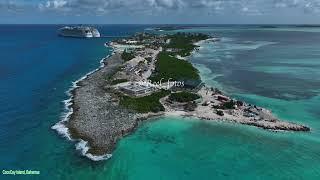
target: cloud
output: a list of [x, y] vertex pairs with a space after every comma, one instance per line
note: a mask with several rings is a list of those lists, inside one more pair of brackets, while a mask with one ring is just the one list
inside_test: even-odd
[[161, 12], [194, 9], [201, 9], [222, 10], [228, 6], [230, 7], [236, 4], [239, 4], [237, 0], [50, 0], [43, 2], [39, 3], [39, 8], [43, 10], [45, 9], [52, 10], [59, 10], [72, 9], [73, 11], [84, 12], [93, 12], [98, 10], [100, 12], [110, 12], [122, 10], [124, 11], [137, 12], [143, 10], [148, 11]]
[[274, 3], [275, 7], [280, 8], [294, 8], [303, 10], [305, 12], [311, 12], [316, 13], [320, 12], [320, 0], [274, 0]]
[[28, 1], [24, 0], [1, 0], [0, 3], [0, 13], [8, 12], [9, 13], [20, 13], [32, 10], [34, 10], [36, 7], [33, 1], [33, 0]]
[[51, 2], [53, 3], [52, 4], [53, 8], [59, 8], [64, 7], [67, 3], [67, 1], [63, 0], [55, 0]]
[[47, 9], [59, 9], [64, 8], [67, 4], [68, 2], [65, 0], [55, 0], [51, 1], [47, 1], [43, 3], [39, 3], [38, 7], [42, 10]]
[[190, 12], [209, 12], [224, 13], [222, 12], [231, 13], [229, 12], [250, 15], [257, 15], [279, 12], [283, 9], [297, 9], [304, 13], [320, 13], [320, 0], [2, 0], [0, 3], [0, 9], [5, 9], [9, 11], [34, 8], [43, 11], [67, 12], [72, 14], [100, 14], [117, 12], [122, 13], [138, 13], [145, 12], [150, 13], [163, 14], [168, 12], [172, 13], [183, 12], [187, 13]]

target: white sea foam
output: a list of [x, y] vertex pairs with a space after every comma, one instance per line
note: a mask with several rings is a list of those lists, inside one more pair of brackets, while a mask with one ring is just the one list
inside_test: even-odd
[[56, 130], [58, 133], [59, 134], [65, 137], [69, 140], [72, 140], [67, 127], [62, 123], [58, 122], [60, 123], [58, 123], [53, 126], [52, 125], [52, 129]]
[[90, 159], [94, 161], [97, 161], [106, 160], [112, 157], [112, 154], [106, 154], [98, 156], [93, 155], [90, 153], [88, 153], [88, 151], [90, 147], [88, 146], [88, 142], [83, 140], [80, 140], [76, 145], [76, 149], [80, 151], [83, 156], [85, 156]]
[[70, 97], [69, 99], [63, 101], [64, 105], [65, 111], [61, 117], [63, 119], [57, 123], [53, 126], [52, 125], [52, 129], [56, 130], [58, 133], [59, 134], [65, 137], [69, 140], [73, 140], [72, 139], [67, 127], [66, 128], [65, 124], [69, 119], [72, 113], [73, 113], [73, 109], [71, 108], [72, 102], [72, 96], [68, 89], [68, 93]]
[[[83, 76], [79, 79], [73, 82], [72, 81], [72, 86], [66, 92], [66, 93], [69, 97], [70, 98], [63, 101], [62, 101], [64, 104], [65, 112], [63, 113], [61, 117], [61, 121], [60, 121], [51, 127], [51, 129], [55, 130], [61, 135], [71, 141], [75, 141], [75, 139], [72, 139], [68, 128], [66, 124], [70, 119], [71, 116], [73, 112], [72, 103], [73, 105], [73, 97], [74, 99], [72, 92], [73, 90], [79, 87], [78, 83], [87, 78], [92, 74], [105, 66], [104, 62], [107, 58], [111, 56], [111, 54], [100, 60], [100, 66], [92, 71]], [[100, 156], [95, 156], [87, 152], [89, 149], [88, 142], [85, 141], [81, 139], [77, 139], [78, 142], [76, 144], [76, 149], [81, 151], [81, 154], [94, 161], [106, 160], [112, 156], [112, 154], [107, 154]], [[113, 56], [114, 52], [112, 52]]]

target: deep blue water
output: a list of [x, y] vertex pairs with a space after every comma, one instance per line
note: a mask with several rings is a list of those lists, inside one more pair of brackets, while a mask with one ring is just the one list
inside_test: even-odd
[[[68, 169], [60, 168], [64, 164], [76, 164], [81, 166], [81, 163], [87, 163], [90, 167], [90, 162], [86, 159], [79, 156], [78, 152], [75, 151], [74, 145], [57, 135], [55, 131], [51, 130], [51, 126], [60, 120], [61, 113], [64, 111], [64, 105], [61, 101], [68, 98], [65, 92], [71, 87], [71, 82], [76, 80], [88, 72], [98, 67], [100, 59], [111, 53], [111, 49], [105, 47], [104, 43], [111, 40], [110, 38], [88, 39], [64, 38], [57, 36], [57, 29], [63, 26], [55, 25], [0, 25], [0, 125], [0, 169], [21, 169], [40, 170], [42, 177], [49, 175], [54, 179], [61, 175], [58, 171], [68, 171]], [[145, 28], [140, 26], [112, 25], [114, 26], [97, 26], [103, 35], [114, 36], [130, 35]]]

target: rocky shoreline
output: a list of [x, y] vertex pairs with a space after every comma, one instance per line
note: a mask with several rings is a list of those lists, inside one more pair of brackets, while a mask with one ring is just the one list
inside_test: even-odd
[[114, 72], [123, 62], [119, 54], [116, 53], [103, 61], [105, 65], [95, 72], [91, 74], [86, 78], [78, 83], [78, 87], [72, 90], [73, 99], [72, 100], [72, 106], [73, 112], [69, 120], [66, 124], [69, 130], [72, 139], [81, 139], [88, 142], [90, 149], [86, 152], [95, 155], [103, 155], [111, 153], [118, 138], [123, 136], [129, 132], [137, 126], [137, 122], [135, 121], [137, 114], [131, 111], [122, 108], [114, 104], [112, 93], [106, 93], [105, 87], [107, 82], [102, 80], [107, 78], [106, 77]]
[[[113, 55], [107, 58], [103, 59], [101, 67], [80, 81], [76, 83], [76, 87], [71, 92], [71, 98], [70, 103], [71, 115], [67, 121], [62, 122], [67, 129], [71, 139], [81, 142], [86, 142], [82, 150], [82, 154], [88, 157], [102, 157], [98, 160], [110, 158], [115, 146], [119, 139], [132, 132], [139, 124], [142, 121], [156, 116], [169, 115], [190, 116], [206, 120], [219, 120], [232, 122], [254, 126], [265, 129], [274, 130], [299, 131], [310, 131], [309, 127], [288, 122], [280, 121], [273, 117], [270, 111], [262, 109], [261, 112], [264, 118], [257, 120], [254, 118], [243, 118], [244, 109], [239, 109], [232, 112], [228, 113], [223, 117], [219, 116], [216, 111], [212, 111], [212, 107], [207, 105], [199, 106], [192, 112], [184, 111], [170, 107], [172, 104], [165, 102], [163, 98], [160, 102], [165, 108], [165, 112], [153, 113], [146, 113], [142, 114], [123, 107], [119, 105], [119, 97], [116, 91], [112, 88], [110, 82], [106, 79], [115, 74], [125, 62], [121, 57], [121, 51], [116, 51]], [[217, 103], [212, 94], [208, 89], [202, 89], [198, 92], [203, 98], [199, 104]], [[249, 108], [246, 105], [241, 108]]]
[[157, 117], [163, 115], [163, 113], [156, 113], [140, 114], [121, 107], [116, 101], [117, 96], [113, 94], [113, 92], [107, 89], [109, 85], [105, 79], [116, 71], [123, 63], [121, 56], [118, 52], [109, 57], [104, 59], [103, 60], [104, 66], [103, 66], [77, 83], [77, 87], [71, 91], [71, 105], [72, 113], [69, 120], [64, 123], [67, 128], [71, 139], [81, 142], [85, 142], [85, 149], [81, 148], [83, 154], [88, 157], [102, 157], [100, 159], [106, 159], [110, 157], [118, 140], [133, 131], [138, 125], [142, 121], [153, 117]]

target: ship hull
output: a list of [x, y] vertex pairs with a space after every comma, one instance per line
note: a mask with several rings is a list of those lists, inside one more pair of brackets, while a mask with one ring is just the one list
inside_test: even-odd
[[85, 27], [81, 26], [79, 27], [66, 27], [59, 29], [59, 33], [58, 31], [59, 36], [65, 37], [82, 38], [89, 38], [100, 37], [100, 34], [98, 30], [94, 28], [90, 27]]

